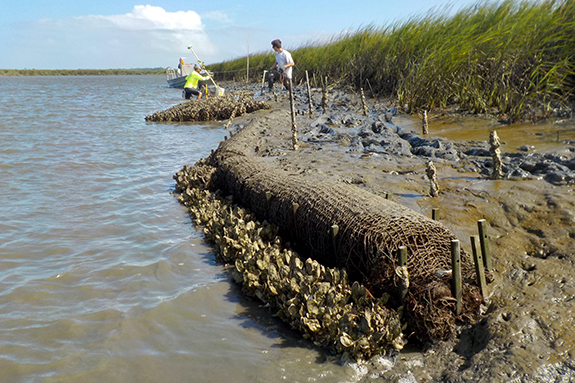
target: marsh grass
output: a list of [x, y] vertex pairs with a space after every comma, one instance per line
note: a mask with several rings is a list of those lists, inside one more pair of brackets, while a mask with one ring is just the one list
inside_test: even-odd
[[[442, 109], [455, 105], [474, 113], [496, 113], [514, 121], [523, 118], [548, 117], [555, 109], [570, 106], [574, 100], [575, 70], [575, 1], [513, 1], [509, 0], [504, 2], [479, 4], [464, 9], [449, 17], [448, 8], [385, 27], [367, 26], [355, 32], [332, 37], [330, 41], [320, 44], [309, 43], [291, 51], [296, 63], [294, 78], [296, 83], [305, 77], [306, 70], [320, 78], [327, 76], [330, 81], [370, 90], [376, 95], [397, 98], [398, 103], [409, 113], [425, 109]], [[226, 79], [246, 77], [244, 58], [209, 66], [220, 76]], [[261, 80], [262, 72], [273, 64], [273, 54], [261, 53], [249, 57], [254, 80]]]

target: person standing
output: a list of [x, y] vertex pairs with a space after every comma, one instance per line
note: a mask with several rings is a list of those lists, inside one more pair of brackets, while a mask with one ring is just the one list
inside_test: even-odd
[[182, 75], [183, 71], [183, 66], [185, 65], [184, 58], [182, 57], [180, 57], [178, 67], [178, 74], [181, 75]]
[[290, 91], [290, 81], [292, 78], [292, 69], [295, 64], [289, 51], [282, 49], [282, 42], [278, 39], [276, 39], [271, 42], [272, 48], [276, 53], [275, 54], [276, 62], [272, 65], [268, 79], [269, 91], [273, 90], [273, 81], [280, 81], [287, 90]]
[[191, 95], [195, 95], [197, 96], [196, 100], [201, 99], [202, 93], [198, 89], [198, 84], [199, 80], [204, 81], [210, 80], [208, 76], [201, 76], [200, 74], [201, 68], [198, 64], [194, 64], [194, 70], [186, 78], [186, 82], [184, 86], [185, 97], [186, 101], [190, 99]]

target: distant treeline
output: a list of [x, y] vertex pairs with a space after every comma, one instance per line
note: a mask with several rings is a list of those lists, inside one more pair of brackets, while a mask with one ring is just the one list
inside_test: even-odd
[[0, 76], [67, 76], [90, 75], [151, 75], [164, 74], [166, 69], [160, 68], [154, 68], [152, 69], [109, 69], [105, 70], [87, 69], [65, 70], [48, 70], [26, 69], [19, 70], [5, 69], [0, 69]]
[[[575, 99], [575, 1], [508, 1], [480, 4], [466, 8], [451, 16], [447, 16], [447, 12], [435, 12], [386, 27], [369, 26], [354, 32], [332, 37], [327, 43], [311, 43], [293, 50], [288, 47], [296, 63], [293, 80], [297, 83], [305, 79], [306, 70], [316, 85], [327, 76], [329, 84], [349, 85], [357, 90], [361, 88], [380, 96], [395, 97], [406, 112], [411, 112], [457, 105], [472, 112], [504, 114], [512, 121], [531, 116], [545, 117], [562, 107], [571, 106]], [[246, 81], [246, 61], [245, 57], [209, 66], [219, 79]], [[261, 81], [263, 72], [273, 64], [274, 57], [271, 51], [249, 56], [250, 80]]]

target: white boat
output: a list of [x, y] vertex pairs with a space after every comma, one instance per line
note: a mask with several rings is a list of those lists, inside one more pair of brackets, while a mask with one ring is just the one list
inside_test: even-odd
[[167, 68], [166, 71], [168, 86], [172, 88], [184, 88], [186, 80], [186, 76], [193, 71], [194, 64], [186, 64], [182, 65], [177, 69], [170, 67]]
[[[183, 89], [186, 82], [186, 78], [194, 69], [194, 64], [184, 64], [178, 69], [173, 68], [169, 67], [166, 70], [166, 74], [167, 78], [168, 86], [172, 88], [181, 88]], [[212, 73], [204, 69], [199, 72], [203, 76], [212, 75]], [[198, 85], [204, 86], [209, 82], [200, 81]]]
[[[178, 69], [167, 67], [166, 71], [168, 86], [172, 88], [181, 88], [183, 89], [186, 82], [186, 77], [194, 71], [194, 66], [197, 64], [186, 64], [184, 61], [185, 57], [180, 57], [179, 62]], [[191, 45], [187, 47], [194, 55], [198, 61], [198, 65], [202, 68], [200, 75], [210, 77], [209, 81], [198, 81], [198, 88], [201, 89], [205, 86], [205, 92], [206, 96], [211, 93], [216, 96], [222, 96], [226, 90], [217, 85], [213, 78], [213, 73], [205, 69], [204, 63], [199, 58], [196, 54]], [[208, 85], [209, 82], [213, 83], [213, 88]]]

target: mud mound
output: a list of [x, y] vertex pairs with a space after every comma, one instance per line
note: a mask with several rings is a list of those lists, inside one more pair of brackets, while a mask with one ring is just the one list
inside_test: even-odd
[[145, 121], [158, 122], [171, 122], [200, 121], [223, 120], [253, 112], [262, 109], [272, 109], [269, 103], [255, 100], [252, 93], [245, 91], [241, 91], [221, 96], [188, 101], [163, 111], [157, 112], [151, 115], [145, 117]]

